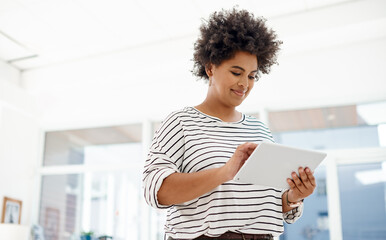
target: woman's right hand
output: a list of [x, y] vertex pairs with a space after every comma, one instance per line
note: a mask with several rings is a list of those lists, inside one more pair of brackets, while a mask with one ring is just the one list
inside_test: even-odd
[[257, 146], [257, 143], [245, 143], [238, 146], [232, 157], [228, 161], [225, 165], [219, 168], [208, 169], [191, 173], [174, 173], [165, 178], [157, 194], [157, 197], [160, 204], [165, 205], [179, 204], [196, 198], [212, 190], [216, 187], [225, 182], [232, 180], [241, 167], [249, 157]]
[[237, 147], [236, 150], [233, 155], [227, 163], [222, 167], [225, 175], [227, 179], [227, 181], [232, 180], [236, 174], [258, 145], [259, 144], [248, 142], [243, 144], [242, 144]]

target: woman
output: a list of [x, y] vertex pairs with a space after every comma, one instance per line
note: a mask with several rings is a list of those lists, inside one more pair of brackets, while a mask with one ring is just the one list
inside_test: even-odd
[[[255, 148], [263, 140], [274, 141], [268, 128], [256, 118], [239, 113], [236, 109], [247, 97], [261, 73], [268, 73], [272, 64], [276, 63], [276, 56], [281, 42], [276, 39], [276, 34], [267, 28], [263, 19], [257, 18], [247, 11], [232, 10], [213, 13], [208, 22], [200, 26], [201, 35], [195, 45], [194, 60], [195, 64], [193, 73], [208, 82], [209, 87], [205, 101], [194, 107], [187, 107], [169, 115], [155, 134], [145, 166], [143, 182], [145, 199], [149, 205], [159, 209], [168, 209], [165, 233], [169, 239], [270, 239], [283, 233], [283, 219], [289, 223], [293, 223], [302, 215], [302, 200], [311, 194], [316, 186], [314, 176], [308, 168], [299, 168], [299, 176], [292, 172], [292, 179], [287, 179], [291, 188], [284, 192], [278, 189], [235, 182], [231, 180]], [[257, 169], [256, 174], [264, 169]]]

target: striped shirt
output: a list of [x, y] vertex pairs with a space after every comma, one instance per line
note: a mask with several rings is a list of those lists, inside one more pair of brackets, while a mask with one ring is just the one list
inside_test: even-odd
[[166, 235], [173, 238], [186, 239], [191, 239], [204, 234], [208, 236], [215, 237], [228, 231], [255, 234], [271, 234], [278, 237], [283, 231], [283, 219], [289, 223], [295, 222], [302, 215], [302, 206], [282, 214], [282, 191], [278, 189], [236, 182], [231, 180], [220, 185], [211, 191], [197, 198], [187, 202], [170, 206], [160, 205], [157, 199], [157, 193], [164, 179], [172, 173], [190, 173], [223, 166], [232, 156], [238, 146], [243, 143], [248, 142], [274, 141], [269, 129], [254, 117], [243, 115], [241, 120], [237, 122], [224, 122], [218, 118], [207, 115], [192, 107], [187, 107], [182, 110], [174, 112], [167, 117], [156, 132], [151, 145], [148, 157], [145, 164], [143, 176], [144, 197], [148, 204], [158, 209], [168, 209], [165, 230]]

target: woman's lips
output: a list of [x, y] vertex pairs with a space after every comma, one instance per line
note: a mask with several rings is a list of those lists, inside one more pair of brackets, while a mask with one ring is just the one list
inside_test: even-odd
[[242, 90], [236, 90], [232, 89], [232, 92], [236, 94], [236, 95], [241, 97], [244, 96], [246, 91]]

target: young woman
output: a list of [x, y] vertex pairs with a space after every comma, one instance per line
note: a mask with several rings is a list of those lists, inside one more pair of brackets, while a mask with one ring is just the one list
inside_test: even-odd
[[[208, 82], [207, 96], [202, 103], [194, 107], [188, 107], [170, 114], [156, 132], [150, 149], [143, 176], [144, 195], [148, 204], [159, 209], [168, 209], [165, 233], [168, 239], [270, 239], [283, 233], [283, 219], [289, 223], [293, 223], [301, 216], [303, 207], [302, 200], [311, 194], [316, 186], [314, 176], [308, 168], [299, 168], [299, 176], [292, 172], [292, 179], [287, 179], [291, 189], [283, 192], [278, 189], [235, 182], [232, 179], [259, 143], [264, 140], [274, 141], [269, 129], [257, 119], [239, 112], [236, 109], [248, 96], [260, 74], [269, 72], [271, 65], [276, 64], [276, 58], [281, 42], [276, 39], [276, 34], [265, 26], [265, 21], [244, 10], [233, 9], [229, 11], [214, 12], [206, 23], [200, 27], [201, 35], [195, 44], [194, 64], [194, 74]], [[257, 174], [265, 169], [255, 169]]]

